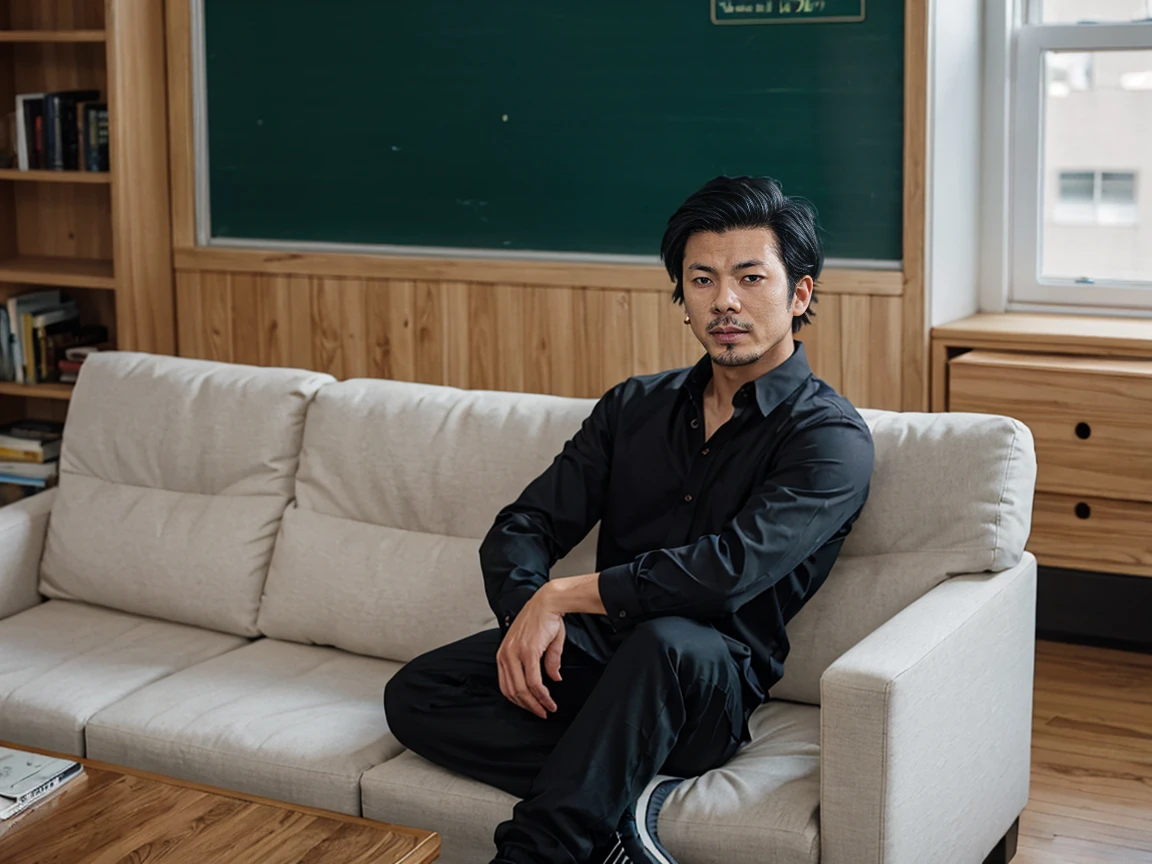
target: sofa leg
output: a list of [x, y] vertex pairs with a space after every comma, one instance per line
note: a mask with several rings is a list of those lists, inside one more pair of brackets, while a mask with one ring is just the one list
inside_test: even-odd
[[1016, 854], [1019, 829], [1019, 818], [1017, 818], [1007, 832], [997, 844], [984, 861], [984, 864], [1008, 864]]

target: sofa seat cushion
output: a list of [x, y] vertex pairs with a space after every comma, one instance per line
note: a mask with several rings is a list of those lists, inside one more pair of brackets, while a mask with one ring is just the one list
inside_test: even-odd
[[[758, 709], [749, 721], [753, 737], [727, 765], [682, 783], [667, 801], [659, 823], [660, 836], [681, 864], [816, 864], [819, 860], [819, 708], [774, 700]], [[511, 817], [516, 799], [507, 793], [432, 764], [408, 751], [364, 774], [362, 781], [363, 815], [373, 819], [434, 829], [443, 837], [440, 864], [486, 864], [494, 854], [493, 833], [498, 823]]]
[[52, 600], [0, 621], [0, 740], [85, 756], [84, 729], [90, 718], [104, 708], [146, 686], [176, 672], [247, 644], [243, 638], [180, 624], [174, 624], [74, 602]]
[[402, 748], [388, 730], [382, 704], [383, 688], [401, 664], [349, 654], [337, 650], [264, 639], [168, 677], [103, 710], [90, 721], [87, 730], [88, 755], [95, 759], [283, 801], [359, 815], [360, 807], [359, 783], [362, 772], [398, 754]]

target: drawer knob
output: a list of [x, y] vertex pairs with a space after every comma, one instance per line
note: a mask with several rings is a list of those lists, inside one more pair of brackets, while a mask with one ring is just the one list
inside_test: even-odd
[[1088, 519], [1091, 514], [1091, 508], [1086, 502], [1080, 502], [1075, 505], [1074, 512], [1079, 519]]
[[1091, 428], [1089, 424], [1080, 421], [1075, 428], [1075, 433], [1079, 439], [1088, 439], [1091, 434]]

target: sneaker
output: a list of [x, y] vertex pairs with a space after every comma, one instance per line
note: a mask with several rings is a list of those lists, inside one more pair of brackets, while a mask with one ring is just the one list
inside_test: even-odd
[[645, 789], [636, 803], [635, 810], [626, 811], [617, 832], [616, 844], [603, 860], [603, 864], [676, 864], [676, 860], [660, 842], [658, 837], [657, 826], [660, 811], [669, 796], [684, 779], [658, 775]]

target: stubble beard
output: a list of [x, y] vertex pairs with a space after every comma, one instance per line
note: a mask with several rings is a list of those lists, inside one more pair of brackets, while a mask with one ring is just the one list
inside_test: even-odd
[[763, 357], [763, 352], [757, 353], [737, 353], [736, 346], [729, 345], [719, 354], [715, 354], [711, 355], [712, 361], [718, 365], [729, 367], [739, 367], [754, 364]]

